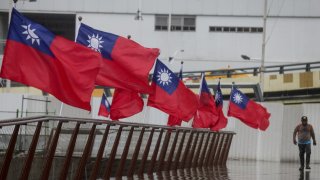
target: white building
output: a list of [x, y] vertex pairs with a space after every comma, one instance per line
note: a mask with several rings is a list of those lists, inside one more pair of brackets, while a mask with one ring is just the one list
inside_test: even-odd
[[[31, 1], [21, 0], [15, 5], [19, 11], [25, 13], [38, 13], [31, 16], [46, 22], [53, 21], [52, 14], [62, 14], [57, 19], [60, 27], [62, 31], [76, 31], [79, 24], [77, 17], [82, 16], [84, 23], [95, 28], [124, 36], [131, 35], [132, 39], [147, 47], [157, 47], [161, 49], [160, 59], [166, 62], [171, 55], [175, 54], [175, 59], [185, 61], [184, 71], [217, 69], [230, 67], [234, 68], [259, 66], [260, 62], [248, 62], [241, 59], [240, 55], [245, 54], [253, 58], [261, 59], [263, 26], [264, 0], [165, 0], [161, 1], [153, 0], [70, 0], [66, 1], [60, 0], [35, 0]], [[318, 49], [318, 42], [320, 42], [320, 1], [310, 0], [288, 0], [268, 1], [268, 13], [266, 33], [266, 48], [265, 65], [304, 62], [319, 61], [320, 53]], [[7, 26], [7, 13], [12, 2], [7, 0], [1, 0], [0, 4], [1, 20], [0, 35], [3, 45]], [[174, 71], [178, 71], [180, 63], [175, 62], [172, 67]], [[61, 26], [62, 20], [70, 19], [67, 26]], [[138, 9], [141, 13], [137, 14]]]

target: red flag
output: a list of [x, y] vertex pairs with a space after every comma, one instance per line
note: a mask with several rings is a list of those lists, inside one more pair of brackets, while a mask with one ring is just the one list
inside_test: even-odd
[[[181, 124], [183, 120], [179, 118], [174, 116], [175, 115], [169, 115], [167, 125], [170, 126], [181, 126]], [[181, 63], [180, 71], [178, 76], [181, 81], [183, 78], [182, 76], [183, 72], [183, 60]]]
[[269, 119], [270, 115], [264, 107], [259, 104], [256, 103], [245, 96], [242, 92], [237, 89], [233, 87], [230, 96], [230, 101], [229, 105], [228, 116], [232, 116], [239, 119], [244, 123], [249, 126], [256, 129], [266, 130], [268, 128], [269, 124]]
[[110, 111], [110, 109], [111, 107], [106, 95], [107, 94], [107, 90], [105, 89], [103, 94], [102, 95], [101, 102], [98, 114], [100, 116], [109, 117]]
[[81, 24], [77, 38], [77, 42], [92, 49], [101, 53], [104, 59], [102, 68], [97, 78], [97, 84], [99, 85], [119, 88], [124, 89], [133, 90], [138, 92], [149, 93], [152, 91], [149, 85], [149, 78], [148, 80], [149, 73], [153, 66], [156, 59], [159, 54], [159, 49], [151, 48], [146, 48], [135, 42], [129, 39], [121, 37], [117, 35], [106, 32], [100, 31], [92, 28], [84, 24]]
[[216, 123], [211, 127], [211, 130], [215, 131], [219, 131], [221, 129], [225, 128], [227, 125], [228, 121], [226, 117], [224, 115], [223, 110], [222, 112], [223, 106], [223, 96], [221, 91], [220, 80], [219, 80], [217, 88], [215, 92], [215, 100], [216, 110], [218, 115], [218, 119]]
[[110, 115], [111, 120], [116, 120], [132, 116], [142, 111], [143, 107], [144, 104], [142, 99], [138, 93], [137, 92], [120, 89], [115, 89], [114, 95], [113, 97]]
[[87, 110], [91, 110], [90, 102], [92, 93], [94, 89], [95, 80], [100, 68], [101, 62], [101, 57], [98, 53], [94, 52], [87, 48], [68, 40], [53, 34], [41, 25], [33, 22], [22, 15], [18, 11], [13, 8], [12, 15], [1, 72], [0, 77], [5, 78], [28, 85], [38, 88], [53, 95], [64, 103]]
[[173, 116], [174, 115], [169, 115], [168, 120], [168, 121], [167, 125], [170, 126], [181, 126], [182, 120], [177, 117]]
[[187, 88], [179, 78], [159, 60], [157, 60], [154, 72], [151, 86], [154, 93], [149, 95], [148, 102], [148, 106], [151, 106], [161, 110], [180, 119], [186, 120], [190, 120], [196, 111], [198, 106], [198, 101], [196, 96], [191, 90]]
[[207, 85], [207, 83], [205, 79], [205, 75], [203, 73], [202, 76], [200, 88], [200, 105], [195, 115], [193, 123], [193, 127], [198, 128], [208, 128], [212, 126], [217, 122], [218, 118], [215, 104], [214, 99]]
[[268, 111], [267, 113], [267, 109], [259, 104], [256, 104], [255, 102], [255, 108], [257, 112], [257, 114], [262, 115], [260, 116], [261, 118], [259, 122], [259, 129], [264, 131], [268, 128], [270, 124], [269, 119], [271, 115]]
[[199, 110], [195, 113], [192, 125], [192, 127], [197, 128], [209, 128], [211, 125], [211, 121], [212, 119], [216, 120], [217, 118], [212, 113], [205, 110], [197, 109]]

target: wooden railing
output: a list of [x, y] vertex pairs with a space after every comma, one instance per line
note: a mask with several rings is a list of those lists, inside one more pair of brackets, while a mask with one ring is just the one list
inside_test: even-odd
[[[0, 136], [6, 131], [7, 134], [10, 130], [11, 138], [4, 152], [1, 156], [1, 166], [0, 179], [84, 179], [95, 179], [99, 178], [108, 179], [112, 177], [139, 175], [146, 173], [174, 170], [185, 168], [204, 167], [219, 165], [225, 165], [227, 160], [234, 132], [213, 132], [208, 130], [165, 126], [107, 121], [101, 120], [61, 117], [41, 116], [39, 117], [23, 118], [0, 121]], [[27, 127], [32, 127], [32, 139], [27, 150], [23, 151], [17, 149], [17, 139], [24, 135], [21, 131]], [[49, 126], [51, 134], [47, 136], [44, 149], [39, 148], [39, 138]], [[83, 145], [82, 153], [76, 153], [75, 150], [79, 151], [79, 145]], [[58, 152], [57, 147], [67, 150]], [[83, 139], [82, 135], [86, 135], [86, 140]], [[65, 148], [62, 142], [66, 143]], [[66, 135], [71, 138], [65, 138]]]

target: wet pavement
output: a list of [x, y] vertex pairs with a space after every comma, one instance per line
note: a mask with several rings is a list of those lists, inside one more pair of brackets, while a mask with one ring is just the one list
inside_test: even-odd
[[132, 177], [122, 177], [122, 179], [162, 179], [199, 179], [228, 180], [316, 180], [320, 179], [320, 164], [311, 164], [311, 171], [304, 171], [300, 172], [298, 169], [299, 167], [299, 163], [288, 163], [266, 162], [244, 161], [228, 161], [227, 167], [202, 168], [186, 169], [174, 171], [156, 173], [150, 174], [151, 175], [146, 174], [140, 177], [136, 176]]

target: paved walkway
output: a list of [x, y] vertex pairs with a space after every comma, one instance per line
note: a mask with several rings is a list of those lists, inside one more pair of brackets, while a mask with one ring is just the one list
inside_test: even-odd
[[205, 179], [228, 180], [320, 180], [320, 164], [311, 164], [311, 171], [304, 171], [300, 172], [298, 169], [299, 167], [299, 163], [286, 163], [266, 162], [244, 161], [228, 161], [227, 167], [204, 168], [186, 169], [175, 171], [156, 173], [149, 175], [145, 174], [143, 177], [139, 177], [135, 176], [132, 178], [128, 178], [126, 177], [122, 179]]

